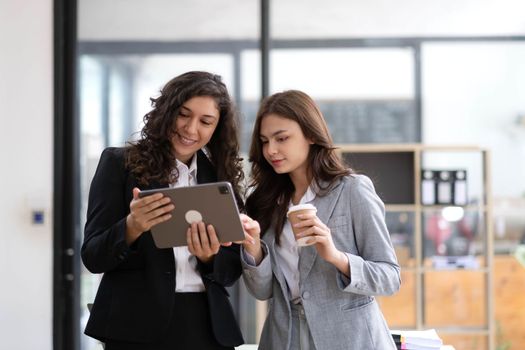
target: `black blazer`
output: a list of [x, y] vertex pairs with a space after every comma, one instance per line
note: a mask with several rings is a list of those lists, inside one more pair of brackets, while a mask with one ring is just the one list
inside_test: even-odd
[[[155, 246], [150, 231], [143, 233], [129, 248], [125, 241], [126, 221], [134, 187], [139, 187], [135, 178], [124, 166], [124, 148], [106, 148], [102, 154], [90, 188], [87, 217], [81, 254], [83, 262], [87, 269], [93, 273], [104, 273], [89, 318], [85, 331], [87, 335], [102, 341], [108, 339], [144, 343], [158, 341], [160, 336], [165, 332], [174, 313], [175, 269], [173, 249], [160, 249]], [[221, 247], [219, 252], [208, 265], [198, 261], [198, 269], [202, 277], [208, 298], [212, 327], [216, 340], [224, 346], [238, 346], [244, 342], [233, 312], [225, 287], [233, 284], [241, 274], [241, 268], [238, 245], [234, 244], [230, 247]], [[197, 182], [202, 183], [216, 181], [216, 171], [203, 153], [199, 151], [197, 161]], [[154, 184], [150, 188], [167, 187], [167, 184]]]

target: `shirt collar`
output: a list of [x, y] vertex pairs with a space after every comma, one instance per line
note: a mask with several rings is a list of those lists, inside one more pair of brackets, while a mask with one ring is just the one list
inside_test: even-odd
[[197, 155], [195, 152], [194, 156], [193, 156], [189, 167], [184, 163], [176, 159], [176, 166], [180, 173], [182, 169], [183, 170], [188, 169], [188, 173], [192, 176], [195, 177], [197, 173]]
[[316, 195], [316, 193], [314, 190], [314, 183], [312, 182], [307, 189], [305, 193], [301, 199], [300, 200], [299, 204], [303, 204], [311, 202], [315, 199]]
[[306, 203], [310, 202], [314, 200], [316, 196], [316, 193], [314, 192], [312, 184], [308, 187], [308, 188], [304, 196], [303, 197], [304, 203]]

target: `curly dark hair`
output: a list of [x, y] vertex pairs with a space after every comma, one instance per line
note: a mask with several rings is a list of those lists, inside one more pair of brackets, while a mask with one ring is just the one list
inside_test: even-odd
[[169, 81], [161, 90], [159, 97], [150, 99], [153, 109], [143, 117], [144, 126], [140, 133], [141, 137], [138, 141], [128, 144], [126, 160], [126, 166], [135, 176], [139, 184], [147, 186], [153, 182], [164, 184], [174, 183], [178, 177], [178, 173], [173, 171], [176, 167], [176, 161], [170, 140], [175, 118], [179, 115], [179, 110], [185, 102], [194, 97], [206, 96], [214, 99], [220, 114], [218, 124], [209, 142], [206, 146], [210, 160], [214, 166], [217, 173], [217, 181], [230, 181], [238, 199], [241, 192], [241, 182], [244, 177], [242, 166], [242, 160], [239, 156], [239, 118], [227, 89], [220, 76], [211, 73], [199, 71], [191, 71], [178, 76]]
[[260, 137], [260, 131], [262, 119], [271, 113], [294, 121], [298, 123], [305, 137], [313, 142], [310, 148], [308, 156], [308, 171], [316, 186], [318, 195], [324, 195], [335, 185], [338, 179], [352, 173], [352, 170], [346, 167], [336, 153], [332, 139], [322, 113], [309, 95], [297, 90], [288, 90], [268, 97], [262, 102], [257, 114], [252, 136], [249, 159], [252, 164], [252, 179], [249, 186], [255, 189], [246, 200], [246, 207], [248, 214], [260, 222], [262, 234], [270, 227], [274, 226], [276, 243], [280, 245], [280, 238], [286, 218], [287, 208], [295, 189], [289, 175], [276, 173], [273, 168], [264, 157], [262, 141]]

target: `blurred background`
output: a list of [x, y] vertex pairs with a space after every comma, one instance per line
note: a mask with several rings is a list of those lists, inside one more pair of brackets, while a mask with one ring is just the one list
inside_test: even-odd
[[[444, 340], [459, 349], [525, 349], [525, 292], [525, 268], [514, 256], [516, 249], [525, 242], [525, 2], [518, 0], [369, 1], [345, 0], [220, 0], [214, 1], [192, 0], [77, 0], [71, 1], [31, 0], [0, 0], [0, 94], [2, 142], [0, 149], [1, 178], [4, 185], [0, 202], [0, 239], [0, 274], [4, 277], [0, 294], [0, 348], [94, 350], [102, 347], [82, 333], [100, 278], [83, 269], [79, 254], [90, 182], [103, 147], [122, 145], [135, 138], [150, 107], [149, 98], [157, 96], [162, 85], [173, 77], [189, 70], [206, 70], [222, 75], [241, 112], [242, 150], [245, 156], [260, 98], [285, 89], [303, 89], [319, 103], [334, 139], [345, 153], [389, 154], [393, 146], [399, 156], [365, 163], [345, 157], [349, 164], [369, 173], [383, 166], [384, 200], [390, 187], [397, 187], [395, 170], [407, 153], [409, 160], [400, 173], [414, 193], [407, 201], [386, 200], [388, 225], [403, 269], [403, 287], [398, 296], [380, 301], [390, 327], [401, 329], [436, 328]], [[466, 171], [466, 202], [423, 202], [423, 171]], [[255, 302], [240, 282], [231, 288], [232, 302], [247, 342], [256, 344], [265, 314], [265, 303]], [[457, 259], [475, 264], [458, 266]], [[422, 148], [417, 145], [431, 145], [439, 150]]]

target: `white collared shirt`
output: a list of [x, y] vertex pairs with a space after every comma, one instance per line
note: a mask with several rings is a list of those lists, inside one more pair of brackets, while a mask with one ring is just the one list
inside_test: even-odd
[[[300, 247], [298, 247], [292, 230], [291, 225], [288, 219], [286, 219], [283, 229], [280, 241], [280, 246], [276, 245], [276, 255], [277, 263], [280, 267], [287, 283], [290, 293], [290, 301], [294, 302], [300, 300], [300, 288], [299, 283], [300, 279], [299, 266], [299, 251]], [[302, 204], [311, 203], [316, 197], [315, 193], [310, 185], [298, 204]], [[289, 207], [293, 205], [290, 201]]]
[[[187, 246], [175, 247], [173, 248], [175, 260], [176, 274], [176, 292], [200, 292], [205, 290], [205, 288], [201, 276], [197, 270], [197, 258], [190, 253]], [[169, 187], [182, 187], [193, 186], [197, 184], [197, 156], [194, 154], [189, 168], [185, 163], [176, 160], [176, 164], [179, 175], [176, 182]]]

